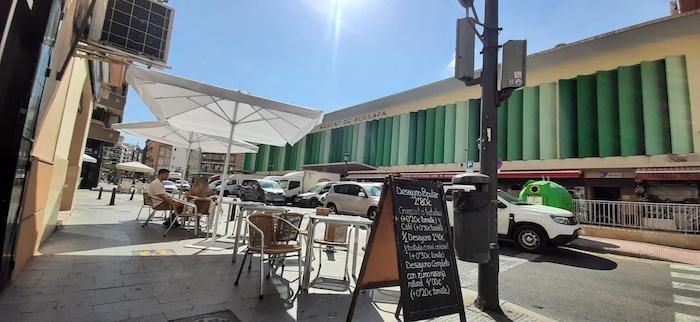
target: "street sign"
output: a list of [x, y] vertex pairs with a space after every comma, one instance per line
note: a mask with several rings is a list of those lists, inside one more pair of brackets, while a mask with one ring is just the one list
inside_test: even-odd
[[403, 308], [404, 321], [416, 321], [451, 314], [460, 314], [460, 321], [466, 321], [460, 284], [448, 221], [443, 189], [440, 184], [428, 181], [401, 179], [389, 177], [384, 184], [378, 213], [367, 245], [367, 249], [349, 311], [347, 321], [351, 321], [359, 293], [364, 289], [394, 286], [400, 286], [401, 294], [396, 314]]
[[474, 163], [475, 165], [474, 161], [469, 160], [468, 162], [467, 160], [466, 168], [469, 169], [473, 169], [474, 167]]
[[501, 170], [499, 169], [501, 169], [503, 165], [503, 161], [499, 158], [498, 158], [496, 163], [497, 165], [497, 169]]

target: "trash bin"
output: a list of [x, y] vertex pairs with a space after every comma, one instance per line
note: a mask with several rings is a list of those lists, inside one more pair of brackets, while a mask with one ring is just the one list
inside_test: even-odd
[[490, 200], [489, 195], [489, 184], [490, 180], [488, 176], [478, 173], [466, 173], [457, 175], [452, 178], [452, 183], [456, 185], [470, 185], [476, 188], [470, 192], [458, 190], [453, 193], [454, 226], [454, 242], [457, 258], [461, 260], [477, 263], [487, 263], [489, 259], [490, 242], [489, 237], [490, 225], [489, 212], [488, 214]]

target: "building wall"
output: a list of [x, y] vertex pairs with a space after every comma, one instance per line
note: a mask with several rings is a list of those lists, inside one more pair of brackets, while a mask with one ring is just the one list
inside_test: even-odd
[[172, 149], [170, 161], [170, 165], [169, 170], [182, 173], [186, 170], [187, 162], [187, 148], [177, 147], [173, 146]]
[[[46, 101], [46, 113], [40, 127], [38, 127], [32, 152], [31, 171], [24, 197], [20, 227], [16, 250], [16, 265], [12, 275], [17, 277], [42, 242], [55, 228], [60, 209], [70, 210], [72, 203], [72, 195], [66, 196], [71, 202], [63, 198], [66, 183], [74, 187], [77, 182], [76, 174], [80, 172], [80, 161], [86, 138], [86, 128], [92, 108], [93, 94], [89, 79], [88, 63], [85, 59], [73, 58], [63, 79], [58, 85], [55, 95]], [[81, 146], [76, 149], [70, 149], [74, 144]]]
[[[661, 19], [531, 55], [527, 59], [527, 87], [516, 91], [499, 109], [499, 154], [504, 163], [503, 170], [539, 170], [700, 166], [700, 159], [695, 152], [700, 148], [700, 46], [688, 46], [700, 42], [700, 12]], [[249, 171], [286, 170], [298, 169], [305, 164], [341, 162], [343, 154], [349, 153], [352, 160], [395, 170], [445, 171], [462, 169], [465, 160], [478, 161], [477, 142], [479, 132], [480, 86], [465, 87], [458, 81], [449, 79], [328, 114], [318, 128], [293, 146], [280, 147], [260, 146], [259, 153], [246, 155], [244, 169]]]

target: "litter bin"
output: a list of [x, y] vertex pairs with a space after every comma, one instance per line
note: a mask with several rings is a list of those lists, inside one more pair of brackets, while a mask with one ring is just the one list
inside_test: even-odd
[[477, 263], [487, 263], [489, 260], [490, 243], [489, 236], [490, 227], [489, 212], [488, 214], [490, 200], [489, 195], [489, 177], [483, 174], [475, 173], [466, 173], [457, 175], [452, 178], [452, 183], [456, 185], [470, 185], [476, 188], [470, 192], [458, 190], [454, 192], [453, 197], [454, 223], [454, 242], [457, 258], [461, 260]]

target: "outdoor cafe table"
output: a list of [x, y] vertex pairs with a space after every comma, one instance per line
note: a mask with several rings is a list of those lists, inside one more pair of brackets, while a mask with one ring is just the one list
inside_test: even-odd
[[[235, 220], [240, 212], [239, 206], [265, 205], [261, 202], [243, 201], [237, 198], [225, 197], [222, 199], [222, 203], [225, 204], [230, 205], [229, 212], [226, 222], [224, 235], [228, 235], [229, 222]], [[234, 222], [234, 231], [236, 228]]]
[[[271, 206], [258, 203], [259, 204], [246, 204], [238, 205], [239, 212], [236, 219], [234, 237], [233, 235], [234, 243], [234, 254], [237, 254], [240, 241], [240, 231], [243, 224], [243, 220], [247, 212], [260, 211], [274, 211], [285, 212], [288, 210], [286, 207], [276, 206]], [[233, 258], [233, 262], [235, 262], [237, 257], [235, 255]]]
[[313, 214], [308, 216], [309, 220], [308, 229], [308, 239], [306, 245], [306, 250], [304, 264], [303, 280], [302, 289], [308, 290], [310, 283], [310, 275], [311, 261], [314, 243], [315, 227], [317, 223], [334, 224], [347, 225], [354, 226], [353, 251], [352, 272], [352, 276], [356, 278], [356, 267], [358, 248], [359, 231], [357, 228], [362, 227], [366, 227], [368, 235], [373, 221], [364, 217], [343, 215], [330, 214], [326, 216], [321, 216]]

